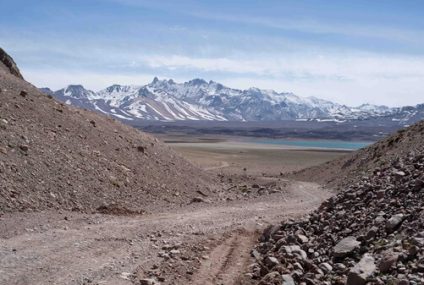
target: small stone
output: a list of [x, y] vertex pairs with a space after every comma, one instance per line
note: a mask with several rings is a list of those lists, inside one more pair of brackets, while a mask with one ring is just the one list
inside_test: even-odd
[[296, 236], [297, 240], [301, 243], [306, 243], [310, 240], [304, 235], [299, 234], [297, 235]]
[[380, 190], [376, 192], [376, 196], [378, 200], [379, 199], [384, 198], [385, 194], [385, 190]]
[[264, 259], [264, 263], [270, 268], [271, 268], [279, 264], [279, 263], [278, 259], [274, 257], [269, 257], [269, 256]]
[[29, 150], [29, 146], [27, 145], [20, 145], [19, 147], [22, 151], [27, 152]]
[[402, 214], [396, 214], [389, 219], [386, 224], [386, 228], [387, 232], [391, 233], [392, 232], [396, 230], [400, 225], [403, 221], [404, 219], [404, 215]]
[[181, 254], [180, 250], [174, 249], [173, 248], [170, 252], [171, 256], [175, 256]]
[[25, 97], [29, 94], [28, 93], [26, 90], [22, 90], [20, 93], [20, 96]]
[[157, 282], [155, 282], [157, 281], [153, 279], [149, 279], [145, 278], [147, 279], [141, 279], [140, 281], [140, 285], [158, 285], [159, 283]]
[[261, 260], [261, 256], [259, 252], [255, 249], [253, 249], [251, 253], [251, 254], [257, 261]]
[[145, 147], [143, 146], [138, 146], [137, 149], [139, 152], [144, 153], [145, 153]]
[[325, 273], [328, 273], [332, 271], [333, 269], [333, 268], [330, 264], [326, 263], [322, 263], [321, 262], [320, 267]]
[[403, 171], [394, 171], [393, 174], [398, 177], [402, 177], [406, 175], [407, 174]]
[[345, 271], [347, 267], [342, 263], [336, 263], [335, 265], [334, 263], [334, 267], [336, 271]]
[[275, 271], [267, 274], [263, 277], [259, 283], [259, 285], [274, 284], [280, 283], [281, 281], [281, 277], [279, 273]]
[[374, 238], [375, 237], [378, 230], [378, 228], [374, 226], [370, 228], [365, 236], [366, 241], [367, 240], [370, 240]]
[[379, 270], [383, 273], [385, 273], [389, 271], [396, 263], [398, 259], [399, 255], [398, 253], [394, 253], [392, 250], [388, 250], [382, 253], [382, 257], [378, 265]]
[[191, 201], [191, 203], [208, 203], [208, 201], [201, 197], [194, 197]]
[[282, 277], [282, 285], [295, 285], [294, 279], [293, 279], [291, 275], [285, 274], [283, 274]]
[[286, 253], [291, 254], [291, 253], [299, 256], [302, 260], [306, 260], [307, 259], [307, 255], [306, 252], [301, 249], [300, 246], [296, 245], [291, 245], [293, 246], [283, 246], [282, 248]]

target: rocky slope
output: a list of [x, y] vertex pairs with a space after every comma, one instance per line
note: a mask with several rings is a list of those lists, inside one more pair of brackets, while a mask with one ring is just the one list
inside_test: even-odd
[[[363, 150], [343, 161], [348, 162], [347, 169], [363, 168], [360, 174], [356, 172], [350, 174], [351, 180], [339, 193], [322, 204], [320, 208], [301, 221], [292, 221], [269, 227], [264, 231], [256, 248], [253, 252], [256, 261], [252, 268], [252, 276], [261, 284], [346, 284], [351, 285], [374, 284], [424, 284], [424, 146], [420, 143], [424, 138], [424, 121], [389, 138]], [[330, 167], [335, 173], [340, 161]], [[337, 173], [342, 180], [347, 170]]]
[[402, 129], [385, 139], [381, 140], [370, 146], [359, 150], [351, 154], [325, 164], [303, 170], [294, 174], [292, 177], [298, 180], [313, 181], [328, 185], [333, 188], [341, 188], [356, 183], [365, 175], [371, 175], [374, 170], [379, 167], [386, 167], [395, 160], [420, 147], [424, 138], [424, 121], [422, 121], [408, 128]]
[[90, 212], [95, 211], [117, 213], [139, 212], [172, 204], [186, 204], [199, 195], [197, 190], [207, 195], [212, 189], [209, 178], [199, 170], [154, 138], [118, 122], [111, 118], [65, 105], [46, 95], [30, 84], [24, 81], [12, 59], [1, 50], [0, 60], [0, 212], [32, 210], [61, 209], [84, 211]]
[[12, 57], [10, 57], [1, 47], [0, 50], [0, 69], [4, 70], [4, 71], [12, 74], [19, 78], [23, 79], [23, 77], [20, 72], [17, 66]]
[[418, 106], [414, 107], [394, 108], [365, 104], [358, 107], [351, 107], [312, 97], [303, 98], [291, 93], [279, 93], [272, 90], [263, 90], [256, 88], [250, 88], [246, 90], [233, 89], [216, 82], [197, 79], [182, 83], [177, 83], [172, 80], [160, 80], [156, 77], [152, 82], [144, 86], [133, 86], [113, 85], [98, 92], [87, 90], [82, 85], [71, 85], [54, 92], [47, 88], [42, 88], [43, 92], [51, 94], [63, 102], [108, 114], [125, 121], [148, 120], [170, 121], [187, 120], [242, 121], [262, 121], [305, 120], [332, 121], [339, 122], [349, 120], [360, 120], [374, 118], [384, 118], [390, 121], [394, 121], [401, 125], [410, 124], [424, 118], [424, 110]]

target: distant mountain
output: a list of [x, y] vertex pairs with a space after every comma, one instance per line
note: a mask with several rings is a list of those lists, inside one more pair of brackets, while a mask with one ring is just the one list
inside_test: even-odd
[[72, 85], [54, 92], [47, 88], [42, 88], [41, 91], [52, 95], [65, 103], [111, 115], [124, 120], [156, 120], [165, 121], [188, 120], [250, 121], [314, 120], [323, 121], [334, 121], [361, 120], [378, 117], [398, 121], [402, 124], [408, 124], [424, 118], [423, 105], [412, 107], [392, 108], [367, 104], [356, 107], [351, 107], [312, 97], [299, 97], [292, 93], [279, 93], [272, 90], [264, 90], [256, 88], [250, 88], [246, 90], [233, 89], [216, 82], [197, 79], [182, 83], [177, 83], [172, 80], [159, 80], [156, 76], [152, 82], [144, 86], [126, 85], [113, 85], [96, 93], [86, 89], [80, 85]]

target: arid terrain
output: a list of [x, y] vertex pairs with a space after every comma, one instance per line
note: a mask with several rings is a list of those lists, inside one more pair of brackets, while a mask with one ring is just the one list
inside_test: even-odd
[[356, 285], [371, 284], [422, 284], [424, 268], [423, 170], [424, 164], [423, 147], [424, 123], [418, 123], [370, 146], [354, 152], [262, 144], [240, 140], [236, 137], [203, 136], [198, 134], [178, 136], [163, 133], [156, 138], [105, 116], [59, 103], [24, 80], [12, 58], [0, 50], [0, 284], [16, 285], [35, 284], [229, 284], [341, 284]]
[[[212, 144], [200, 145], [170, 145], [211, 176], [221, 180], [222, 185], [226, 185], [227, 193], [220, 199], [199, 195], [205, 202], [189, 204], [183, 207], [179, 206], [163, 211], [159, 209], [144, 215], [130, 214], [121, 215], [89, 214], [65, 211], [45, 211], [34, 213], [8, 213], [1, 216], [1, 271], [0, 284], [140, 284], [140, 280], [151, 279], [166, 284], [235, 284], [241, 281], [251, 261], [250, 250], [254, 246], [260, 230], [277, 221], [292, 218], [300, 218], [332, 194], [315, 183], [291, 181], [281, 178], [281, 174], [326, 161], [340, 155], [338, 152], [276, 149], [244, 144], [235, 144], [223, 149]], [[304, 157], [311, 155], [316, 159], [309, 160]]]
[[342, 153], [276, 148], [245, 144], [214, 145], [164, 144], [159, 140], [104, 116], [67, 106], [38, 91], [35, 87], [24, 81], [14, 61], [1, 49], [0, 78], [0, 127], [0, 214], [0, 284], [234, 284], [241, 281], [251, 261], [250, 252], [260, 231], [269, 224], [284, 219], [302, 217], [332, 194], [313, 182], [292, 181], [281, 177], [286, 173], [333, 159]]

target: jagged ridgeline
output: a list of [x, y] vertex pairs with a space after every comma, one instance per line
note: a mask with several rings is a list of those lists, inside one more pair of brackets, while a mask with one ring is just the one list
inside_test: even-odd
[[40, 88], [44, 93], [50, 94], [63, 102], [107, 114], [128, 122], [140, 120], [153, 120], [166, 121], [189, 120], [224, 121], [279, 121], [286, 120], [303, 121], [312, 120], [328, 122], [344, 122], [354, 120], [375, 119], [379, 118], [387, 123], [403, 125], [413, 123], [424, 118], [424, 104], [410, 107], [394, 108], [366, 104], [356, 107], [351, 107], [313, 97], [301, 97], [291, 93], [251, 88], [244, 90], [236, 89], [225, 86], [217, 82], [200, 79], [195, 79], [182, 83], [177, 83], [172, 80], [160, 80], [156, 77], [151, 83], [142, 86], [132, 85], [113, 85], [97, 92], [85, 89], [82, 85], [71, 85], [56, 91], [45, 88]]
[[198, 191], [206, 193], [213, 190], [208, 176], [175, 153], [156, 139], [106, 116], [68, 106], [43, 93], [24, 80], [12, 58], [0, 49], [0, 212], [54, 209], [61, 209], [91, 212], [95, 211], [123, 213], [128, 212], [141, 212], [156, 207], [165, 207], [172, 204], [188, 204]]
[[[327, 175], [332, 172], [334, 182], [337, 175], [341, 192], [325, 202], [307, 218], [301, 221], [284, 222], [280, 225], [271, 226], [265, 230], [254, 252], [256, 263], [253, 267], [253, 275], [260, 284], [345, 284], [352, 285], [375, 284], [424, 284], [424, 144], [424, 122], [420, 122], [352, 155], [333, 163], [321, 166]], [[311, 172], [305, 171], [304, 175], [319, 175], [316, 168]], [[349, 184], [339, 182], [349, 176]]]

